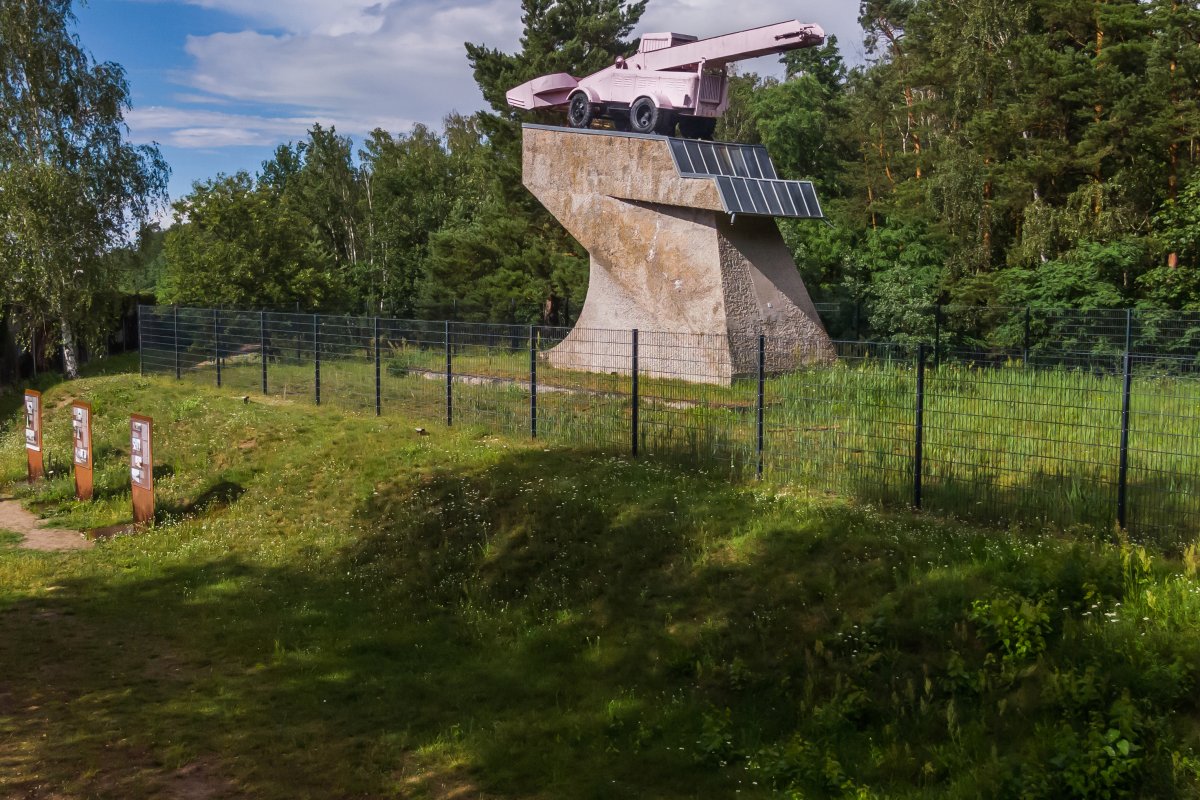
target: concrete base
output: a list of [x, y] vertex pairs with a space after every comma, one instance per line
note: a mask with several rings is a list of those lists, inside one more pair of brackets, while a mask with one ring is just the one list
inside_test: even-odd
[[723, 209], [713, 180], [680, 177], [671, 156], [666, 138], [598, 135], [566, 129], [525, 129], [524, 134], [524, 184], [592, 255], [588, 296], [574, 331], [546, 356], [555, 367], [611, 373], [629, 373], [631, 361], [630, 330], [639, 329], [639, 374], [726, 385], [735, 377], [757, 373], [759, 333], [767, 336], [767, 369], [774, 372], [832, 358], [833, 347], [773, 218], [740, 216], [734, 221]]

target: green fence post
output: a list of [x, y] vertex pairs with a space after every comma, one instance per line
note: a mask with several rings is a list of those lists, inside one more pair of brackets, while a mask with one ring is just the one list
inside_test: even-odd
[[1031, 338], [1031, 308], [1027, 306], [1025, 310], [1024, 321], [1023, 354], [1023, 364], [1028, 367]]
[[266, 341], [265, 312], [260, 311], [260, 347], [261, 369], [261, 388], [264, 395], [268, 395], [268, 374], [267, 361], [268, 359]]
[[915, 509], [921, 509], [923, 500], [923, 436], [925, 393], [926, 345], [920, 344], [918, 348], [916, 384], [915, 435], [913, 469], [913, 505]]
[[531, 438], [537, 439], [537, 350], [536, 327], [530, 325], [529, 332], [530, 379], [530, 392]]
[[632, 437], [631, 448], [632, 456], [637, 457], [639, 449], [639, 329], [633, 329], [631, 343], [632, 347], [631, 354], [631, 433]]
[[765, 427], [765, 357], [766, 351], [764, 334], [759, 334], [758, 341], [757, 413], [756, 475], [761, 479], [764, 473]]
[[452, 427], [453, 421], [453, 379], [452, 346], [450, 322], [446, 321], [444, 326], [445, 336], [445, 388], [446, 422], [447, 427]]
[[222, 364], [219, 333], [219, 311], [213, 308], [213, 326], [214, 354], [216, 370], [216, 384], [219, 389], [222, 385]]
[[1117, 517], [1118, 523], [1122, 530], [1127, 529], [1127, 504], [1129, 439], [1131, 400], [1132, 368], [1132, 354], [1127, 350], [1124, 356], [1123, 375], [1123, 385], [1118, 478]]
[[374, 356], [375, 378], [375, 410], [376, 416], [381, 416], [381, 337], [378, 317], [374, 317], [373, 321], [374, 331]]

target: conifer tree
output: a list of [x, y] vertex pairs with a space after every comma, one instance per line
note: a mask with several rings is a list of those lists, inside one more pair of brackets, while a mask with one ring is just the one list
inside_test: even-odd
[[642, 15], [647, 0], [522, 0], [524, 31], [519, 52], [505, 53], [478, 43], [465, 45], [478, 85], [493, 111], [478, 115], [478, 126], [488, 157], [476, 163], [485, 169], [488, 190], [473, 213], [438, 233], [431, 243], [430, 272], [427, 295], [430, 312], [514, 322], [564, 323], [568, 303], [578, 308], [586, 292], [588, 267], [584, 252], [521, 185], [520, 121], [560, 121], [554, 118], [509, 109], [505, 97], [507, 90], [540, 75], [563, 71], [582, 77], [610, 65], [617, 56], [630, 54], [633, 45], [626, 39]]

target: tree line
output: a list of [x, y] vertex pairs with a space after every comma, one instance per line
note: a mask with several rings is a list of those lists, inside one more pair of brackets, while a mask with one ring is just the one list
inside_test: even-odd
[[[850, 68], [837, 43], [785, 55], [783, 78], [738, 75], [718, 138], [767, 144], [783, 176], [815, 180], [832, 225], [782, 221], [780, 225], [816, 298], [869, 304], [875, 327], [901, 334], [927, 324], [929, 310], [938, 304], [1088, 308], [1141, 307], [1200, 310], [1200, 178], [1196, 170], [1200, 124], [1200, 7], [1180, 0], [864, 0], [859, 7], [868, 61]], [[557, 322], [587, 291], [587, 257], [520, 186], [520, 121], [563, 122], [508, 109], [503, 92], [524, 80], [557, 70], [586, 75], [636, 46], [628, 37], [646, 5], [610, 0], [524, 0], [525, 35], [516, 54], [467, 44], [467, 54], [490, 110], [469, 117], [451, 116], [440, 133], [420, 127], [397, 137], [377, 130], [353, 157], [351, 141], [317, 127], [304, 142], [281, 149], [257, 176], [223, 177], [201, 185], [177, 206], [184, 223], [167, 235], [167, 273], [159, 294], [166, 301], [363, 309], [469, 319]]]
[[[920, 332], [936, 305], [1200, 310], [1200, 6], [1193, 0], [865, 0], [859, 6], [867, 62], [848, 65], [837, 41], [784, 56], [781, 78], [739, 74], [717, 138], [767, 145], [783, 177], [814, 180], [831, 224], [781, 220], [780, 227], [815, 298], [868, 306], [873, 327], [901, 336]], [[560, 116], [513, 111], [505, 104], [504, 91], [538, 75], [562, 71], [584, 76], [635, 50], [631, 35], [646, 8], [645, 0], [522, 0], [524, 32], [516, 53], [468, 43], [464, 52], [489, 109], [472, 115], [450, 114], [438, 130], [423, 126], [399, 133], [377, 130], [358, 143], [330, 128], [314, 126], [303, 139], [280, 147], [258, 171], [204, 179], [174, 205], [176, 222], [167, 232], [147, 227], [135, 245], [114, 249], [115, 232], [161, 194], [163, 166], [154, 149], [87, 149], [83, 153], [111, 152], [108, 164], [138, 168], [78, 193], [101, 209], [83, 259], [66, 244], [75, 233], [48, 227], [38, 242], [8, 233], [3, 244], [23, 241], [21, 254], [4, 262], [21, 274], [81, 268], [87, 281], [8, 281], [22, 293], [37, 285], [59, 316], [74, 314], [78, 295], [117, 283], [128, 291], [152, 292], [163, 303], [567, 324], [587, 294], [587, 255], [521, 185], [521, 122], [564, 123]], [[5, 179], [21, 187], [34, 185], [21, 170], [54, 159], [32, 146], [3, 150]], [[124, 78], [116, 65], [91, 65], [110, 80], [108, 108], [124, 108]], [[7, 26], [14, 9], [44, 8], [69, 19], [70, 0], [24, 0], [4, 6]], [[53, 46], [66, 53], [79, 42], [61, 37]], [[21, 226], [8, 211], [6, 231]]]

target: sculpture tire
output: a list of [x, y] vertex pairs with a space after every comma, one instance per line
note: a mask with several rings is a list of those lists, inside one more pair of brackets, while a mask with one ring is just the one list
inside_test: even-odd
[[657, 133], [661, 124], [663, 113], [650, 97], [643, 96], [636, 99], [630, 106], [630, 125], [633, 132], [641, 134]]
[[589, 98], [585, 92], [579, 91], [571, 95], [568, 102], [568, 122], [571, 128], [583, 129], [591, 127], [594, 117], [594, 111]]

